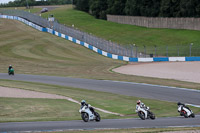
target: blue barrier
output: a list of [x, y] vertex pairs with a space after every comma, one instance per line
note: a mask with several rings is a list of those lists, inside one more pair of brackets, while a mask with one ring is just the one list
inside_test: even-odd
[[185, 57], [186, 59], [186, 61], [200, 61], [200, 57]]
[[169, 58], [167, 57], [154, 57], [153, 60], [155, 62], [168, 61], [169, 61]]

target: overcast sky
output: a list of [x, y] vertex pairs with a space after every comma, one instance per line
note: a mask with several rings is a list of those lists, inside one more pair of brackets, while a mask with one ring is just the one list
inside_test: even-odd
[[[15, 1], [13, 0], [0, 0], [0, 4], [3, 3], [8, 3], [10, 1]], [[35, 1], [39, 1], [41, 0], [37, 0]]]
[[0, 0], [0, 3], [8, 3], [10, 1], [15, 1], [13, 0]]

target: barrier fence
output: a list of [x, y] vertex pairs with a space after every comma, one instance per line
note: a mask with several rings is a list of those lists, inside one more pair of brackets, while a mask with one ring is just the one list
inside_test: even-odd
[[129, 24], [133, 25], [146, 27], [151, 28], [162, 28], [177, 29], [181, 29], [196, 30], [200, 30], [200, 18], [177, 18], [159, 17], [149, 17], [133, 16], [111, 15], [107, 15], [107, 20], [110, 21], [119, 23], [124, 24]]
[[[73, 38], [81, 42], [86, 42], [84, 43], [89, 44], [103, 51], [105, 51], [110, 54], [128, 57], [138, 58], [139, 57], [145, 58], [152, 57], [160, 57], [181, 56], [199, 56], [200, 54], [200, 47], [194, 44], [183, 45], [171, 46], [138, 46], [130, 44], [128, 45], [122, 45], [105, 40], [85, 32], [75, 29], [72, 27], [67, 26], [60, 24], [59, 23], [55, 21], [53, 22], [49, 22], [48, 20], [36, 15], [20, 10], [19, 10], [0, 9], [0, 14], [5, 15], [17, 16], [23, 18], [32, 22], [31, 27], [36, 26], [38, 25], [45, 28], [47, 28], [48, 32], [52, 32], [52, 35], [53, 34], [61, 34], [69, 36], [72, 40], [73, 42]], [[62, 38], [62, 35], [58, 35], [56, 36], [61, 36]], [[53, 32], [57, 31], [54, 33]]]

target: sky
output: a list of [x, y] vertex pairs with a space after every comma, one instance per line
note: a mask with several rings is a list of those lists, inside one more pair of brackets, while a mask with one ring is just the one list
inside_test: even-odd
[[[10, 1], [15, 1], [13, 0], [0, 0], [0, 4], [3, 3], [8, 3]], [[35, 0], [37, 1], [39, 0]]]
[[10, 1], [15, 1], [13, 0], [0, 0], [0, 3], [8, 3]]

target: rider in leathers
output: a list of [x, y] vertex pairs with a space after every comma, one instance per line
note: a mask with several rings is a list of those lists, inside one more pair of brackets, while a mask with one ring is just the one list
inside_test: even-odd
[[81, 103], [81, 109], [85, 106], [89, 107], [90, 111], [94, 114], [94, 109], [91, 105], [86, 103], [85, 100], [82, 100]]
[[[183, 109], [183, 107], [189, 109], [187, 110], [191, 111], [189, 107], [188, 107], [184, 104], [180, 102], [177, 103], [179, 109], [180, 106], [182, 111]], [[181, 112], [181, 111], [178, 110], [179, 113], [181, 113], [180, 115], [183, 115]]]
[[136, 112], [138, 112], [138, 107], [146, 109], [147, 108], [149, 107], [146, 107], [144, 103], [142, 103], [139, 99], [137, 102], [136, 108]]
[[8, 74], [13, 67], [11, 66], [13, 65], [9, 65], [8, 72]]

